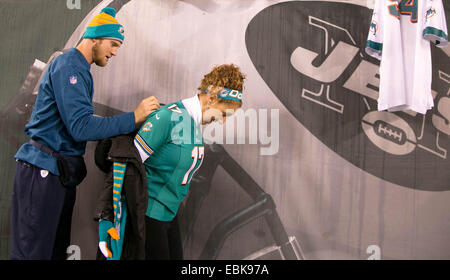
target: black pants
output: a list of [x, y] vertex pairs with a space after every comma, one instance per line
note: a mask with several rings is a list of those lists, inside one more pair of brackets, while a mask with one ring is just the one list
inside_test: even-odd
[[146, 260], [183, 260], [183, 250], [178, 222], [176, 216], [171, 222], [164, 222], [153, 219], [146, 216], [145, 218], [146, 228]]
[[70, 245], [70, 237], [72, 213], [76, 195], [76, 188], [68, 189], [62, 186], [60, 182], [59, 177], [25, 162], [18, 161], [16, 167], [12, 200], [11, 217], [11, 259], [37, 259], [41, 260], [56, 259], [65, 259], [67, 247]]

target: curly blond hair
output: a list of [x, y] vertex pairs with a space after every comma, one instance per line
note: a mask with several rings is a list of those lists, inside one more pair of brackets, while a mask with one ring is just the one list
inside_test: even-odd
[[[201, 94], [206, 94], [205, 91], [210, 85], [241, 91], [243, 90], [243, 87], [245, 76], [240, 70], [239, 67], [233, 64], [222, 64], [224, 65], [217, 66], [212, 69], [210, 73], [206, 74], [202, 80], [199, 89]], [[232, 103], [240, 103], [242, 102], [232, 100], [220, 99], [219, 102]]]

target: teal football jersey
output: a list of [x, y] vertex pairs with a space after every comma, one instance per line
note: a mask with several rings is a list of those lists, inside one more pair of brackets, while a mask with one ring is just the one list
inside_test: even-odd
[[194, 120], [190, 115], [181, 101], [166, 105], [150, 114], [144, 124], [140, 129], [136, 136], [134, 141], [144, 161], [147, 177], [147, 184], [149, 200], [146, 215], [149, 217], [162, 221], [171, 221], [175, 216], [178, 210], [180, 204], [188, 192], [190, 182], [195, 173], [201, 166], [204, 156], [204, 148], [200, 125], [196, 125]]

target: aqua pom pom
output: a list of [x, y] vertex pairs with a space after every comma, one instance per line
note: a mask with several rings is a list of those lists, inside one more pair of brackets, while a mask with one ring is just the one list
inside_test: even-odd
[[101, 13], [103, 12], [108, 14], [115, 18], [116, 14], [116, 13], [115, 9], [110, 7], [105, 7], [107, 8], [103, 8], [101, 11]]

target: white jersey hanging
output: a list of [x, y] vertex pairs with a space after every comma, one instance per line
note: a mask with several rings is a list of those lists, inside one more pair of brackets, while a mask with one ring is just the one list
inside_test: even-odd
[[442, 48], [448, 44], [448, 36], [444, 10], [442, 0], [376, 0], [366, 46], [366, 52], [381, 61], [380, 68], [380, 86], [378, 104], [378, 110], [399, 111], [408, 109], [423, 114], [434, 106], [433, 98], [431, 92], [432, 68], [430, 41]]

